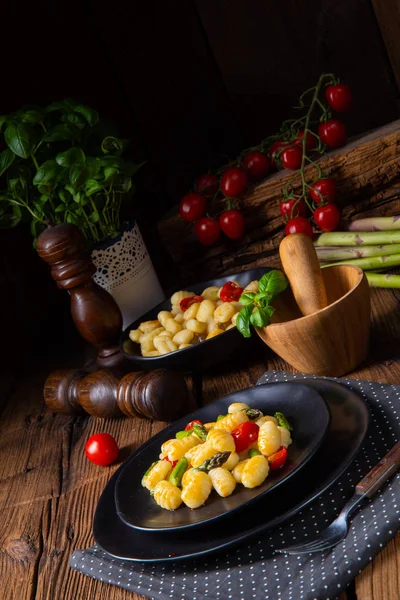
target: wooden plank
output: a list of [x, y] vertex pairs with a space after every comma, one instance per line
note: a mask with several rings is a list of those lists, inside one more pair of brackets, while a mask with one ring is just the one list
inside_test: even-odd
[[400, 534], [397, 535], [362, 572], [358, 577], [356, 581], [356, 592], [358, 600], [395, 600], [399, 598], [400, 594]]
[[[276, 250], [282, 237], [285, 223], [279, 212], [279, 202], [282, 198], [284, 186], [291, 180], [295, 188], [299, 186], [300, 179], [298, 173], [284, 170], [270, 176], [250, 189], [241, 202], [241, 207], [246, 219], [246, 233], [240, 240], [234, 241], [221, 238], [219, 242], [209, 249], [201, 246], [190, 227], [180, 218], [177, 207], [159, 222], [159, 232], [165, 245], [175, 262], [179, 265], [182, 277], [188, 281], [230, 273], [261, 265], [276, 265]], [[344, 219], [352, 219], [359, 216], [369, 216], [379, 211], [380, 216], [400, 212], [400, 203], [396, 196], [400, 193], [400, 165], [398, 159], [398, 147], [400, 131], [400, 121], [395, 121], [368, 134], [355, 139], [342, 148], [324, 155], [318, 161], [324, 173], [331, 175], [336, 180], [338, 188], [338, 204], [342, 207]], [[309, 166], [305, 175], [312, 180], [316, 175], [315, 167]]]
[[398, 34], [400, 27], [400, 5], [399, 0], [371, 0], [375, 14], [390, 61], [394, 76], [400, 89], [400, 43]]

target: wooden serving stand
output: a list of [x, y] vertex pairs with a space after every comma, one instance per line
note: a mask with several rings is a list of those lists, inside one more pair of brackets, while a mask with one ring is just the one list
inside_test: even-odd
[[91, 415], [104, 418], [118, 416], [141, 417], [164, 421], [174, 420], [184, 413], [188, 398], [188, 391], [184, 378], [177, 373], [160, 368], [152, 372], [130, 372], [130, 364], [119, 350], [119, 340], [122, 328], [122, 316], [119, 308], [112, 296], [92, 280], [96, 268], [86, 253], [84, 239], [78, 228], [71, 224], [61, 224], [46, 229], [37, 239], [37, 250], [40, 257], [50, 265], [51, 274], [60, 289], [68, 290], [71, 300], [71, 314], [77, 328], [82, 337], [97, 350], [97, 359], [88, 369], [60, 369], [51, 373], [45, 382], [44, 397], [47, 406], [55, 413], [72, 414], [84, 411]]

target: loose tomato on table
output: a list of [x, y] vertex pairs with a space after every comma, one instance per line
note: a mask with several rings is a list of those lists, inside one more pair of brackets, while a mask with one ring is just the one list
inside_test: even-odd
[[203, 301], [203, 297], [199, 295], [200, 296], [194, 296], [186, 298], [183, 298], [180, 303], [180, 308], [183, 312], [187, 310], [190, 306], [196, 303], [199, 303]]
[[224, 284], [220, 290], [219, 295], [220, 299], [224, 302], [238, 301], [243, 293], [244, 288], [240, 286], [240, 285], [233, 281], [229, 281]]
[[242, 163], [244, 168], [246, 171], [248, 176], [251, 181], [256, 181], [264, 177], [268, 174], [271, 164], [270, 160], [267, 156], [262, 153], [258, 151], [254, 151], [246, 154], [243, 159]]
[[227, 196], [233, 198], [237, 198], [241, 196], [245, 193], [248, 183], [248, 178], [245, 171], [238, 167], [233, 167], [226, 170], [222, 177], [221, 182], [221, 191]]
[[110, 434], [104, 433], [99, 433], [91, 436], [87, 441], [85, 447], [85, 452], [88, 459], [95, 464], [101, 466], [107, 466], [112, 464], [117, 459], [119, 452], [119, 448], [114, 438]]
[[254, 442], [258, 439], [259, 430], [259, 426], [255, 423], [251, 421], [247, 421], [242, 423], [235, 429], [230, 433], [234, 439], [235, 443], [235, 448], [237, 453], [241, 452], [246, 449]]
[[305, 217], [307, 213], [307, 208], [305, 203], [303, 199], [301, 199], [296, 202], [296, 199], [292, 198], [288, 198], [284, 201], [280, 202], [280, 212], [283, 217], [287, 219], [291, 219], [300, 216]]
[[320, 137], [322, 142], [330, 149], [334, 149], [338, 148], [342, 146], [346, 143], [347, 139], [347, 133], [346, 128], [342, 121], [336, 119], [332, 119], [326, 122], [321, 122], [318, 127], [318, 133]]
[[283, 167], [288, 169], [295, 170], [299, 169], [301, 167], [303, 154], [301, 146], [297, 144], [284, 149], [281, 154], [281, 160]]
[[320, 229], [325, 232], [330, 232], [335, 230], [338, 226], [340, 222], [341, 216], [340, 212], [338, 208], [334, 203], [328, 203], [314, 210], [313, 217], [314, 221], [319, 228]]
[[230, 210], [222, 213], [219, 218], [219, 222], [221, 230], [231, 239], [238, 239], [243, 235], [245, 227], [245, 220], [241, 212], [237, 210]]
[[337, 84], [328, 86], [325, 91], [325, 95], [328, 103], [331, 108], [337, 112], [347, 112], [351, 107], [353, 99], [353, 94], [351, 89], [349, 85], [343, 84]]
[[209, 217], [205, 217], [197, 221], [195, 225], [195, 233], [200, 242], [205, 246], [209, 246], [213, 244], [218, 240], [220, 233], [220, 227], [218, 221]]
[[203, 423], [199, 420], [195, 419], [188, 423], [185, 428], [185, 431], [191, 430], [192, 429], [194, 425], [203, 425]]
[[199, 177], [196, 182], [195, 186], [197, 191], [201, 194], [207, 198], [212, 197], [216, 194], [219, 188], [219, 179], [214, 175], [208, 173]]
[[287, 448], [283, 446], [281, 446], [278, 451], [268, 457], [269, 466], [272, 471], [282, 468], [286, 461], [288, 453]]
[[288, 235], [297, 233], [301, 233], [308, 236], [312, 239], [313, 233], [312, 225], [306, 218], [302, 217], [297, 217], [292, 219], [286, 224], [285, 231], [285, 235]]
[[186, 221], [191, 222], [195, 221], [203, 216], [206, 210], [206, 199], [202, 195], [193, 192], [186, 195], [182, 198], [180, 204], [179, 208], [181, 217]]
[[336, 196], [336, 184], [333, 178], [324, 178], [315, 182], [311, 187], [309, 191], [310, 195], [312, 199], [317, 205], [326, 202], [333, 202]]

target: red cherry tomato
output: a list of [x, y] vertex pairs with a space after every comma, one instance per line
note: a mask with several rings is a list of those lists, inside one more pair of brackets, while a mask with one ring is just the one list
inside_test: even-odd
[[233, 281], [227, 281], [222, 287], [219, 293], [220, 299], [224, 302], [238, 301], [242, 294], [244, 288], [240, 286], [240, 285]]
[[179, 208], [181, 217], [186, 221], [190, 222], [195, 221], [203, 216], [206, 210], [206, 202], [205, 198], [201, 195], [197, 193], [189, 193], [182, 198]]
[[195, 303], [199, 303], [203, 301], [203, 297], [201, 296], [191, 296], [193, 297], [183, 298], [180, 303], [180, 308], [183, 312], [193, 304]]
[[255, 152], [250, 152], [244, 156], [243, 161], [243, 166], [245, 169], [250, 180], [252, 181], [256, 181], [264, 177], [268, 174], [270, 168], [271, 162], [269, 158], [265, 155], [258, 151], [253, 151]]
[[297, 145], [293, 145], [286, 148], [282, 151], [281, 158], [282, 163], [283, 167], [287, 169], [296, 170], [301, 167], [302, 159], [302, 150], [301, 146]]
[[185, 430], [186, 431], [187, 431], [192, 429], [194, 425], [202, 425], [203, 423], [199, 420], [193, 420], [186, 425]]
[[236, 239], [240, 238], [243, 234], [245, 227], [245, 220], [241, 212], [237, 210], [230, 210], [222, 213], [219, 218], [219, 222], [221, 230], [231, 239]]
[[234, 167], [227, 170], [222, 177], [221, 182], [221, 190], [227, 197], [237, 198], [241, 196], [245, 193], [248, 183], [248, 179], [245, 171], [238, 167]]
[[218, 239], [220, 234], [220, 227], [218, 221], [209, 217], [205, 217], [196, 222], [195, 227], [195, 233], [197, 237], [202, 244], [206, 246], [210, 246], [215, 243]]
[[322, 231], [327, 232], [334, 231], [338, 226], [340, 222], [341, 217], [340, 212], [336, 204], [328, 203], [316, 209], [313, 214], [313, 219], [316, 224]]
[[172, 461], [167, 457], [169, 456], [165, 456], [162, 460], [167, 461], [171, 463], [172, 468], [174, 468], [178, 462], [178, 460], [174, 461]]
[[[308, 150], [312, 150], [316, 147], [318, 143], [317, 138], [313, 134], [308, 131], [307, 133], [306, 142], [306, 149]], [[298, 133], [298, 134], [295, 139], [295, 143], [297, 143], [302, 144], [304, 136], [304, 130], [303, 130]]]
[[291, 219], [300, 216], [305, 217], [307, 213], [307, 208], [305, 203], [303, 199], [300, 199], [296, 204], [296, 200], [292, 198], [289, 198], [284, 201], [280, 202], [280, 212], [283, 217], [287, 219]]
[[301, 233], [308, 236], [312, 239], [313, 233], [312, 225], [306, 218], [302, 217], [297, 217], [292, 219], [286, 224], [285, 231], [285, 235], [288, 235], [296, 233]]
[[268, 457], [268, 459], [270, 470], [277, 470], [281, 468], [283, 468], [282, 467], [286, 461], [288, 453], [287, 448], [283, 446], [281, 446], [279, 450], [273, 454]]
[[259, 426], [255, 423], [251, 421], [247, 421], [242, 423], [235, 429], [230, 433], [234, 439], [236, 452], [241, 452], [250, 446], [254, 442], [257, 440], [259, 432]]
[[[285, 148], [288, 147], [289, 143], [284, 141], [283, 139], [279, 139], [272, 143], [272, 144], [270, 148], [271, 164], [272, 167], [277, 168], [279, 167], [280, 159], [281, 158], [280, 151]], [[278, 155], [279, 153], [279, 157], [278, 159]]]
[[330, 149], [338, 148], [342, 146], [346, 143], [347, 139], [347, 132], [345, 126], [343, 122], [337, 119], [331, 119], [325, 123], [321, 122], [318, 127], [318, 133], [320, 137], [322, 142]]
[[336, 184], [333, 178], [324, 178], [315, 182], [312, 186], [310, 190], [310, 195], [312, 199], [317, 205], [326, 202], [333, 202], [335, 198], [336, 194]]
[[198, 192], [206, 197], [213, 197], [217, 192], [219, 188], [219, 182], [218, 178], [214, 175], [210, 174], [205, 174], [197, 179], [196, 184], [196, 188]]
[[106, 433], [99, 433], [91, 436], [87, 441], [85, 447], [85, 452], [88, 459], [96, 465], [107, 466], [113, 463], [118, 458], [119, 449], [115, 439], [110, 435]]
[[330, 107], [337, 112], [347, 112], [351, 108], [353, 97], [352, 90], [348, 85], [344, 84], [337, 84], [335, 85], [331, 85], [326, 88], [325, 93], [327, 101]]

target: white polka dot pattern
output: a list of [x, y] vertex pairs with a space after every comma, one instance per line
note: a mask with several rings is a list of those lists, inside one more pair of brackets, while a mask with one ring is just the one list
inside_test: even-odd
[[[71, 560], [71, 567], [97, 579], [135, 591], [152, 600], [201, 600], [205, 598], [219, 600], [243, 599], [288, 600], [334, 600], [399, 530], [400, 511], [397, 499], [400, 495], [400, 475], [393, 477], [352, 519], [350, 530], [345, 540], [329, 551], [311, 555], [287, 556], [274, 553], [274, 548], [301, 542], [313, 537], [333, 520], [353, 492], [354, 486], [400, 438], [400, 386], [343, 379], [337, 381], [359, 392], [368, 404], [371, 414], [371, 425], [361, 451], [347, 472], [328, 490], [310, 505], [302, 510], [293, 518], [266, 536], [252, 540], [250, 545], [243, 545], [224, 554], [211, 555], [201, 559], [162, 564], [134, 563], [112, 558], [95, 546], [83, 551], [74, 551]], [[271, 371], [265, 374], [258, 383], [300, 380], [310, 376]]]

